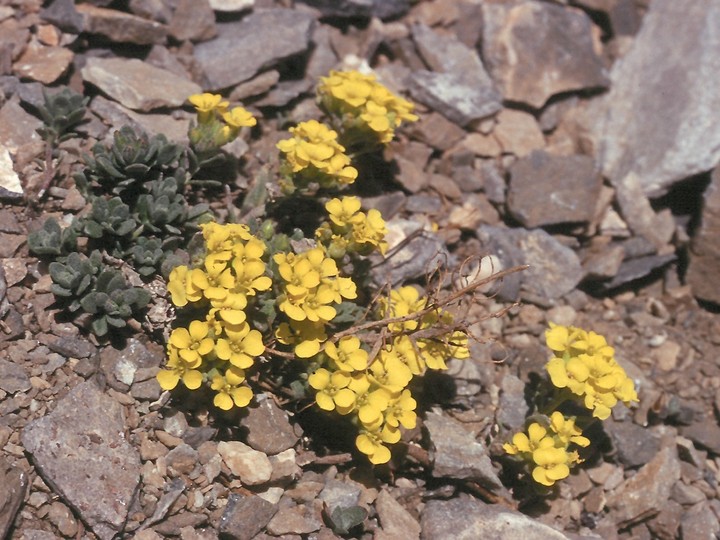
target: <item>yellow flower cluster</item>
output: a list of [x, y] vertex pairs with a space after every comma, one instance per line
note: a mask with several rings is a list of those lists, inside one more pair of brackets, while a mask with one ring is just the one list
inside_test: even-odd
[[604, 337], [592, 331], [588, 332], [579, 328], [561, 326], [550, 323], [550, 327], [546, 332], [546, 344], [553, 351], [554, 357], [547, 363], [546, 368], [554, 386], [561, 389], [567, 388], [582, 401], [585, 407], [593, 411], [591, 415], [602, 420], [608, 418], [612, 409], [620, 400], [627, 405], [638, 400], [634, 384], [622, 367], [618, 365], [614, 358], [614, 349], [608, 345]]
[[288, 321], [280, 324], [276, 332], [276, 337], [280, 343], [294, 346], [294, 353], [301, 358], [308, 358], [318, 353], [322, 342], [326, 341], [325, 327], [336, 315], [335, 305], [340, 303], [345, 299], [355, 299], [357, 296], [356, 285], [350, 277], [341, 277], [335, 260], [327, 256], [325, 250], [319, 246], [299, 254], [291, 253], [278, 253], [272, 258], [277, 265], [278, 273], [282, 281], [282, 292], [278, 299], [278, 309], [287, 316]]
[[347, 130], [354, 131], [363, 131], [372, 139], [383, 144], [390, 142], [394, 135], [394, 131], [404, 122], [413, 122], [419, 119], [413, 112], [413, 104], [389, 91], [386, 87], [379, 83], [374, 75], [368, 75], [355, 71], [331, 71], [328, 77], [322, 77], [317, 90], [320, 103], [329, 113], [338, 116]]
[[[392, 342], [380, 350], [380, 358], [396, 358], [410, 369], [413, 375], [421, 375], [428, 369], [447, 369], [446, 361], [451, 358], [464, 359], [469, 358], [468, 337], [464, 331], [456, 330], [444, 330], [452, 328], [453, 318], [450, 313], [439, 308], [432, 309], [419, 318], [408, 317], [424, 310], [427, 306], [427, 297], [420, 297], [418, 290], [411, 286], [405, 286], [390, 292], [389, 298], [379, 299], [379, 313], [382, 318], [408, 318], [408, 320], [390, 323], [387, 328], [393, 335]], [[410, 337], [413, 332], [422, 335], [438, 334], [432, 337]]]
[[346, 186], [353, 183], [358, 175], [357, 169], [350, 165], [350, 157], [345, 154], [345, 148], [337, 141], [338, 133], [316, 120], [310, 120], [301, 123], [289, 130], [293, 137], [279, 141], [276, 146], [284, 155], [286, 166], [298, 181], [304, 186], [311, 182], [316, 182], [322, 187]]
[[316, 390], [316, 404], [325, 411], [337, 411], [341, 416], [354, 413], [359, 429], [355, 445], [374, 464], [386, 463], [391, 458], [390, 449], [384, 444], [393, 444], [400, 440], [400, 426], [411, 430], [416, 424], [415, 401], [406, 387], [412, 376], [405, 365], [387, 365], [381, 358], [368, 366], [369, 354], [361, 346], [360, 340], [354, 336], [345, 336], [336, 343], [327, 342], [318, 359], [328, 366], [316, 370], [308, 379], [310, 386]]
[[266, 265], [262, 259], [266, 249], [264, 242], [252, 235], [246, 225], [238, 224], [220, 225], [213, 222], [201, 225], [207, 251], [201, 268], [191, 269], [184, 265], [176, 267], [169, 276], [168, 288], [173, 304], [179, 308], [191, 304], [207, 310], [206, 320], [193, 320], [187, 328], [175, 328], [169, 338], [167, 368], [158, 373], [157, 378], [163, 390], [172, 390], [181, 380], [188, 389], [194, 390], [200, 387], [204, 380], [209, 380], [215, 393], [214, 405], [227, 411], [234, 406], [242, 407], [247, 405], [252, 397], [252, 391], [245, 384], [245, 371], [254, 365], [255, 358], [263, 354], [265, 350], [261, 333], [248, 324], [246, 312], [250, 297], [271, 287], [272, 281], [266, 274]]
[[564, 417], [560, 412], [556, 411], [551, 414], [547, 428], [536, 421], [528, 427], [527, 434], [522, 432], [514, 435], [511, 443], [506, 443], [502, 446], [508, 454], [518, 456], [527, 463], [532, 464], [532, 476], [535, 481], [545, 486], [552, 486], [556, 481], [566, 478], [570, 472], [570, 467], [582, 461], [579, 457], [577, 452], [567, 450], [571, 444], [583, 447], [587, 447], [590, 443], [589, 439], [582, 436], [582, 431], [576, 426], [574, 418], [569, 419]]
[[370, 209], [367, 214], [360, 211], [361, 203], [359, 198], [351, 196], [340, 198], [333, 198], [324, 205], [329, 214], [329, 221], [324, 222], [316, 231], [316, 236], [319, 242], [326, 247], [328, 253], [335, 259], [340, 259], [348, 252], [366, 255], [377, 249], [381, 254], [385, 254], [387, 247], [387, 243], [384, 239], [387, 232], [386, 224], [378, 210]]
[[219, 147], [235, 139], [238, 135], [241, 128], [255, 126], [257, 121], [247, 110], [239, 106], [228, 110], [229, 102], [223, 100], [221, 95], [206, 93], [190, 95], [188, 101], [195, 107], [197, 114], [197, 124], [190, 129], [189, 136], [192, 144], [196, 147], [206, 150]]

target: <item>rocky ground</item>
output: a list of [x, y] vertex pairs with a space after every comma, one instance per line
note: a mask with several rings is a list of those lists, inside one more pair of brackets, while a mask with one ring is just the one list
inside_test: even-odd
[[[0, 499], [0, 534], [17, 539], [134, 537], [331, 539], [343, 535], [333, 509], [360, 505], [368, 516], [344, 537], [387, 539], [438, 538], [716, 538], [720, 531], [720, 365], [720, 287], [720, 168], [719, 90], [720, 4], [719, 0], [567, 0], [563, 1], [403, 0], [92, 0], [0, 0]], [[181, 393], [162, 393], [154, 377], [164, 360], [163, 345], [138, 332], [120, 349], [100, 344], [57, 312], [46, 267], [28, 253], [27, 235], [51, 215], [63, 218], [86, 207], [70, 173], [82, 165], [81, 154], [124, 124], [184, 141], [192, 112], [185, 99], [199, 90], [217, 92], [253, 110], [261, 124], [228, 150], [241, 159], [228, 199], [238, 202], [260, 167], [277, 159], [273, 146], [290, 123], [316, 116], [313, 84], [332, 67], [367, 65], [390, 87], [417, 103], [421, 121], [404, 128], [384, 156], [395, 178], [363, 198], [366, 206], [380, 208], [394, 231], [427, 230], [410, 242], [388, 271], [394, 280], [421, 279], [440, 252], [452, 260], [485, 253], [504, 267], [529, 264], [471, 310], [473, 332], [484, 339], [472, 347], [472, 358], [426, 381], [420, 426], [406, 435], [391, 465], [374, 469], [321, 430], [311, 412], [280, 409], [272, 396], [262, 395], [244, 416], [228, 417]], [[548, 321], [584, 327], [605, 335], [638, 388], [641, 403], [631, 410], [619, 407], [592, 437], [595, 451], [550, 497], [529, 497], [521, 481], [502, 466], [500, 446], [526, 419], [525, 385], [543, 374], [548, 355], [542, 337]], [[54, 184], [42, 198], [45, 166], [38, 111], [44, 89], [68, 86], [90, 98], [88, 119], [79, 138], [66, 141]], [[209, 200], [221, 215], [228, 200], [222, 192]], [[486, 316], [507, 308], [502, 318]]]

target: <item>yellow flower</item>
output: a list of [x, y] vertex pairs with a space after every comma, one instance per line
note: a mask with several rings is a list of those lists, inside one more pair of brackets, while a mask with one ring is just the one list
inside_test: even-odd
[[552, 486], [556, 481], [568, 477], [570, 471], [568, 465], [569, 457], [565, 450], [561, 448], [551, 447], [538, 448], [533, 452], [532, 458], [536, 465], [532, 472], [533, 479], [539, 483], [546, 486]]
[[222, 101], [222, 95], [207, 93], [191, 95], [188, 100], [197, 110], [199, 123], [206, 123], [212, 119], [216, 110], [221, 113], [225, 111], [228, 105], [228, 101]]
[[223, 410], [230, 410], [233, 406], [244, 407], [251, 401], [253, 395], [251, 389], [246, 386], [239, 386], [245, 381], [245, 374], [243, 370], [236, 367], [231, 367], [225, 371], [225, 376], [217, 375], [212, 379], [211, 388], [217, 392], [213, 402], [215, 406]]
[[232, 365], [238, 368], [246, 369], [252, 366], [254, 362], [254, 357], [260, 356], [265, 350], [261, 333], [255, 329], [251, 330], [247, 323], [243, 323], [237, 332], [225, 327], [225, 332], [226, 338], [219, 338], [215, 348], [218, 358], [225, 360], [229, 360]]
[[324, 322], [314, 322], [306, 320], [302, 321], [291, 320], [289, 323], [281, 323], [276, 330], [275, 335], [279, 342], [285, 345], [293, 345], [295, 354], [300, 358], [311, 358], [320, 352], [321, 344], [328, 339], [324, 329], [325, 327]]
[[156, 376], [158, 382], [163, 390], [173, 390], [181, 379], [187, 389], [194, 390], [199, 388], [203, 380], [203, 376], [201, 372], [196, 369], [192, 369], [191, 365], [198, 368], [200, 364], [189, 364], [181, 359], [176, 348], [169, 346], [168, 350], [169, 358], [166, 366], [168, 369], [160, 370]]
[[251, 113], [242, 107], [235, 107], [228, 112], [222, 114], [223, 119], [233, 132], [235, 132], [243, 127], [251, 127], [257, 125], [257, 120], [253, 117]]
[[565, 418], [562, 413], [556, 411], [552, 413], [550, 420], [550, 427], [558, 437], [561, 442], [565, 445], [572, 443], [582, 447], [586, 447], [590, 444], [590, 440], [582, 436], [582, 432], [579, 428], [575, 426], [575, 420], [571, 418]]
[[363, 370], [367, 367], [368, 352], [360, 348], [360, 340], [354, 336], [347, 336], [340, 339], [337, 345], [331, 342], [326, 343], [324, 350], [325, 354], [334, 361], [335, 365], [341, 370], [349, 372]]
[[311, 387], [318, 391], [316, 395], [316, 402], [321, 409], [328, 411], [336, 410], [336, 406], [342, 410], [351, 410], [356, 398], [356, 394], [347, 387], [351, 381], [351, 377], [347, 372], [339, 371], [331, 372], [324, 368], [320, 368], [308, 377], [308, 382]]
[[179, 357], [184, 361], [192, 368], [198, 367], [202, 360], [202, 356], [209, 354], [214, 348], [215, 344], [214, 340], [208, 336], [210, 328], [207, 322], [195, 320], [190, 323], [188, 328], [178, 328], [174, 329], [169, 338], [169, 343], [178, 350]]
[[379, 358], [371, 364], [370, 369], [373, 382], [381, 386], [394, 393], [399, 392], [406, 387], [412, 378], [413, 374], [409, 367], [399, 359], [395, 351], [392, 349], [388, 350], [381, 350], [379, 354]]
[[361, 208], [361, 202], [358, 197], [348, 196], [341, 199], [337, 198], [333, 198], [324, 205], [328, 212], [330, 220], [338, 227], [343, 228], [351, 225], [354, 218]]
[[393, 398], [384, 414], [384, 419], [386, 424], [392, 427], [397, 427], [400, 425], [407, 429], [413, 429], [416, 425], [417, 416], [415, 410], [417, 404], [416, 400], [412, 397], [410, 391], [405, 389], [397, 397]]
[[385, 439], [394, 439], [394, 434], [391, 436], [390, 432], [385, 432], [381, 430], [375, 430], [361, 429], [359, 434], [356, 438], [356, 447], [363, 453], [367, 455], [371, 463], [376, 464], [381, 464], [386, 463], [390, 460], [391, 456], [390, 450], [384, 445]]
[[512, 439], [512, 443], [506, 443], [502, 446], [508, 454], [515, 455], [521, 453], [531, 453], [538, 449], [554, 445], [553, 439], [547, 436], [547, 429], [538, 423], [532, 423], [528, 428], [528, 434], [521, 432], [514, 435]]

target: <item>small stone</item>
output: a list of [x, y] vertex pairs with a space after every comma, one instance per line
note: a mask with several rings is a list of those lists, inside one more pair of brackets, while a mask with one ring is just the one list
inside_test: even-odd
[[493, 86], [469, 86], [460, 75], [453, 72], [445, 73], [439, 73], [423, 70], [417, 70], [411, 74], [408, 83], [408, 90], [413, 98], [442, 114], [451, 121], [463, 127], [474, 121], [493, 115], [502, 108], [500, 95]]
[[[567, 156], [554, 156], [542, 151], [538, 150], [531, 153], [528, 157], [517, 160], [510, 168], [510, 183], [507, 198], [508, 212], [525, 227], [532, 228], [567, 222], [587, 222], [592, 218], [597, 198], [600, 194], [602, 179], [593, 159], [583, 155]], [[537, 200], [543, 200], [544, 204], [537, 204]]]
[[228, 503], [220, 520], [219, 529], [220, 533], [234, 540], [250, 540], [260, 533], [278, 511], [278, 506], [254, 495], [247, 495], [231, 494], [228, 499]]
[[[42, 122], [28, 113], [18, 104], [17, 97], [6, 102], [0, 109], [0, 147], [3, 165], [3, 169], [8, 171], [12, 169], [12, 162], [8, 163], [8, 157], [4, 157], [5, 152], [16, 153], [20, 147], [28, 143], [40, 141], [40, 136], [37, 132], [37, 129], [43, 126]], [[10, 175], [6, 173], [7, 182], [9, 182], [8, 186], [14, 186], [14, 178]], [[15, 193], [17, 188], [7, 187], [6, 187]]]
[[491, 489], [496, 489], [500, 487], [501, 483], [492, 465], [487, 452], [487, 448], [460, 424], [456, 421], [442, 414], [431, 412], [426, 415], [425, 424], [430, 436], [431, 441], [435, 448], [433, 468], [433, 475], [437, 477], [447, 477], [457, 479], [469, 479], [477, 482]]
[[300, 477], [302, 470], [297, 464], [297, 455], [294, 449], [290, 448], [275, 455], [269, 456], [269, 458], [273, 472], [270, 480], [273, 482], [286, 482]]
[[505, 153], [510, 153], [522, 158], [534, 151], [542, 149], [545, 144], [544, 137], [537, 122], [533, 116], [525, 112], [518, 110], [503, 108], [496, 117], [497, 124], [492, 133]]
[[672, 486], [680, 479], [680, 463], [678, 459], [676, 449], [672, 447], [663, 449], [649, 462], [640, 469], [636, 475], [624, 481], [608, 498], [608, 506], [614, 509], [614, 516], [617, 522], [618, 528], [624, 528], [656, 514], [669, 497]]
[[31, 44], [13, 66], [14, 71], [19, 77], [31, 79], [46, 84], [51, 84], [57, 80], [67, 70], [73, 59], [74, 55], [70, 49], [62, 47], [46, 47]]
[[613, 421], [607, 421], [604, 425], [612, 440], [620, 462], [627, 467], [634, 468], [644, 465], [650, 461], [657, 453], [660, 449], [660, 439], [649, 429], [628, 421], [617, 422]]
[[[309, 46], [312, 26], [314, 19], [310, 14], [288, 9], [259, 10], [237, 22], [217, 24], [218, 38], [197, 45], [194, 49], [194, 56], [203, 73], [202, 84], [206, 91], [214, 91], [229, 87], [249, 79], [261, 70], [289, 57], [305, 52]], [[282, 28], [283, 32], [277, 32], [277, 28]]]
[[720, 168], [716, 168], [712, 173], [710, 182], [703, 195], [703, 202], [701, 214], [701, 222], [693, 236], [689, 252], [689, 264], [686, 276], [686, 281], [691, 287], [694, 295], [703, 300], [720, 304], [720, 292], [713, 280], [706, 278], [716, 275], [720, 272], [720, 251], [717, 240], [717, 231], [720, 226]]
[[235, 12], [250, 9], [254, 6], [255, 0], [209, 0], [210, 7], [215, 11], [226, 12]]
[[502, 153], [502, 149], [498, 141], [494, 135], [485, 135], [481, 133], [470, 133], [462, 140], [461, 145], [478, 156], [485, 157], [497, 157]]
[[700, 503], [690, 508], [683, 516], [680, 525], [681, 536], [683, 540], [703, 540], [715, 538], [720, 531], [720, 524], [716, 515], [707, 503]]
[[[189, 95], [200, 93], [202, 89], [194, 83], [165, 70], [156, 67], [136, 59], [108, 58], [89, 58], [85, 66], [81, 71], [84, 80], [97, 86], [104, 92], [128, 108], [143, 111], [148, 111], [161, 107], [179, 107], [185, 103]], [[149, 86], [146, 81], [154, 81]]]
[[492, 3], [483, 3], [483, 57], [487, 63], [491, 74], [498, 84], [505, 100], [525, 103], [539, 110], [552, 95], [587, 88], [606, 88], [609, 82], [601, 60], [595, 52], [592, 36], [592, 20], [581, 11], [553, 4], [524, 1], [512, 4]]
[[176, 7], [169, 25], [168, 32], [171, 36], [180, 41], [188, 40], [195, 41], [205, 41], [213, 38], [217, 34], [215, 26], [215, 18], [211, 4], [208, 0], [181, 0]]
[[60, 502], [56, 501], [51, 504], [47, 517], [51, 523], [56, 526], [62, 535], [66, 537], [73, 537], [77, 534], [78, 528], [78, 523], [74, 518], [69, 508]]
[[387, 491], [383, 489], [379, 493], [375, 503], [375, 507], [382, 529], [384, 539], [401, 538], [408, 540], [419, 540], [421, 529], [420, 525], [414, 517]]
[[28, 376], [22, 366], [6, 360], [0, 359], [0, 390], [12, 394], [20, 392], [25, 392], [31, 389], [32, 385]]
[[272, 466], [266, 454], [257, 451], [248, 446], [243, 443], [236, 441], [223, 441], [218, 444], [218, 453], [222, 456], [223, 460], [234, 476], [238, 477], [244, 484], [251, 485], [263, 484], [271, 478], [272, 474]]
[[0, 490], [0, 538], [8, 538], [8, 533], [13, 524], [19, 509], [25, 497], [29, 480], [27, 474], [17, 467], [13, 466], [2, 457], [0, 457], [0, 483], [3, 487]]
[[361, 487], [357, 484], [345, 482], [334, 479], [327, 481], [318, 498], [329, 508], [331, 512], [337, 507], [341, 507], [346, 508], [358, 505], [361, 494]]
[[497, 422], [510, 431], [516, 431], [524, 427], [524, 423], [528, 412], [528, 405], [525, 398], [525, 383], [514, 375], [509, 373], [504, 375], [501, 385], [500, 403], [496, 417]]
[[714, 418], [703, 417], [688, 426], [684, 426], [681, 430], [681, 434], [695, 443], [700, 448], [704, 448], [711, 451], [715, 454], [720, 454], [720, 428]]
[[465, 131], [453, 123], [447, 120], [443, 115], [433, 112], [428, 115], [423, 115], [418, 123], [412, 125], [411, 132], [413, 137], [438, 150], [444, 151], [449, 149], [465, 135]]
[[301, 0], [302, 2], [319, 10], [323, 16], [353, 18], [369, 18], [376, 17], [382, 20], [398, 18], [406, 13], [410, 7], [410, 0]]
[[405, 189], [411, 193], [417, 193], [427, 186], [428, 182], [428, 177], [425, 173], [422, 167], [415, 162], [398, 155], [394, 158], [399, 171], [395, 178]]
[[307, 512], [305, 507], [301, 505], [295, 507], [285, 508], [281, 508], [273, 517], [267, 525], [267, 530], [269, 534], [276, 536], [280, 536], [288, 534], [309, 534], [320, 529], [322, 522], [319, 517]]
[[117, 10], [94, 6], [90, 4], [83, 3], [76, 5], [76, 10], [84, 17], [84, 32], [99, 34], [112, 41], [120, 43], [131, 43], [139, 45], [146, 45], [166, 42], [167, 28], [160, 23]]
[[678, 359], [681, 349], [681, 345], [673, 341], [665, 341], [651, 353], [655, 361], [655, 364], [663, 371], [670, 371], [676, 368], [678, 363]]
[[[140, 459], [137, 452], [124, 437], [125, 420], [122, 406], [99, 390], [93, 382], [83, 382], [71, 390], [57, 405], [53, 411], [44, 417], [29, 423], [22, 433], [21, 439], [25, 450], [31, 454], [34, 463], [53, 490], [75, 509], [86, 524], [103, 540], [110, 540], [123, 528], [131, 502], [140, 479]], [[77, 482], [77, 478], [82, 478], [83, 482]]]
[[648, 527], [654, 538], [665, 539], [673, 539], [678, 538], [678, 532], [684, 510], [681, 505], [672, 500], [668, 500], [658, 514], [647, 522]]
[[63, 31], [69, 33], [78, 34], [82, 32], [83, 26], [83, 17], [77, 12], [74, 0], [53, 0], [49, 5], [40, 12], [40, 18], [45, 21], [53, 24]]
[[241, 419], [240, 425], [248, 431], [247, 442], [252, 448], [268, 455], [274, 455], [291, 448], [298, 442], [299, 438], [296, 434], [293, 426], [289, 421], [288, 414], [277, 406], [273, 400], [266, 394], [256, 395], [257, 406], [247, 407], [247, 415]]
[[171, 467], [181, 474], [190, 474], [198, 463], [198, 452], [187, 444], [183, 443], [177, 446], [167, 453], [166, 458], [167, 467]]
[[616, 274], [611, 280], [600, 283], [602, 289], [609, 291], [611, 290], [645, 277], [676, 260], [675, 252], [664, 255], [653, 255], [634, 258], [625, 260], [620, 266]]
[[39, 337], [39, 342], [46, 346], [51, 350], [60, 354], [68, 358], [88, 358], [95, 354], [97, 350], [95, 346], [91, 343], [84, 339], [76, 337], [64, 336], [57, 336], [50, 334], [41, 334]]
[[428, 501], [423, 511], [421, 521], [422, 531], [420, 536], [421, 540], [433, 540], [441, 538], [472, 539], [535, 540], [568, 540], [567, 536], [552, 528], [521, 513], [509, 510], [499, 505], [489, 505], [465, 495], [445, 501], [435, 499]]

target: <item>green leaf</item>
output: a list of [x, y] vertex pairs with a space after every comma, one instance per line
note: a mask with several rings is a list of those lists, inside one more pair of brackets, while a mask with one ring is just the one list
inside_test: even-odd
[[99, 337], [106, 335], [108, 331], [108, 325], [105, 317], [101, 317], [94, 320], [91, 325], [92, 331]]
[[358, 506], [346, 507], [337, 506], [333, 511], [330, 517], [333, 531], [338, 534], [348, 534], [352, 528], [362, 523], [367, 516], [367, 511], [363, 508]]

